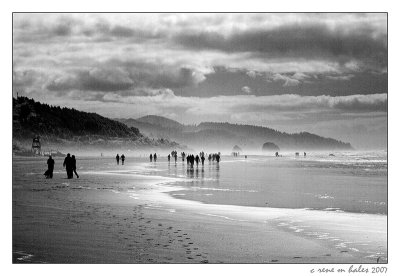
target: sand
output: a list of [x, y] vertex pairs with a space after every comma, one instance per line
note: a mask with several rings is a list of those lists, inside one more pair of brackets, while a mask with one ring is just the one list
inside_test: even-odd
[[[62, 172], [55, 172], [55, 179], [45, 180], [39, 173], [29, 176], [17, 172], [19, 166], [14, 166], [13, 185], [13, 263], [36, 263], [368, 263], [387, 262], [386, 247], [386, 215], [370, 215], [291, 209], [246, 207], [208, 204], [172, 198], [167, 193], [176, 188], [159, 184], [173, 180], [164, 177], [126, 174], [117, 172], [111, 173], [80, 172], [81, 179], [66, 180]], [[89, 189], [84, 185], [89, 181], [106, 183], [119, 182], [129, 182], [131, 186], [130, 192], [123, 192], [110, 188]]]

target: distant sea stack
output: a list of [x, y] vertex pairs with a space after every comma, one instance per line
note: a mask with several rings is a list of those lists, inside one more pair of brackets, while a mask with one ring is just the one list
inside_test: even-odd
[[275, 144], [271, 142], [267, 142], [263, 144], [262, 149], [263, 152], [270, 151], [280, 151], [280, 148]]

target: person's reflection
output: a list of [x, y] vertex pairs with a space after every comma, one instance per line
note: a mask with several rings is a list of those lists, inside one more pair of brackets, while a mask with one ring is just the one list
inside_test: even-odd
[[219, 163], [216, 163], [215, 170], [215, 172], [216, 184], [219, 185], [220, 173], [220, 167]]
[[187, 174], [189, 178], [194, 178], [194, 172], [193, 168], [188, 168], [187, 170]]
[[201, 176], [200, 185], [203, 186], [204, 186], [204, 167], [202, 167], [201, 172]]
[[198, 178], [199, 170], [198, 172], [198, 167], [196, 167], [196, 178]]

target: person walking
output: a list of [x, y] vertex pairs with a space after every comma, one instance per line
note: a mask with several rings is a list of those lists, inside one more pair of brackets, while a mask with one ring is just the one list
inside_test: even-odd
[[119, 162], [120, 158], [118, 153], [116, 156], [117, 165], [119, 165]]
[[154, 155], [150, 154], [150, 162], [152, 162], [153, 156]]
[[76, 162], [75, 155], [72, 155], [71, 159], [72, 165], [72, 169], [75, 174], [78, 179], [79, 177], [79, 176], [76, 171]]
[[70, 153], [68, 153], [64, 160], [63, 164], [64, 165], [62, 166], [66, 168], [67, 176], [68, 180], [69, 179], [73, 178], [73, 174], [72, 159], [70, 155]]
[[121, 156], [122, 165], [124, 165], [125, 157], [123, 153]]
[[45, 178], [53, 178], [53, 174], [54, 166], [55, 162], [51, 155], [50, 155], [48, 160], [47, 161], [48, 168], [46, 172], [43, 174], [47, 177]]
[[154, 157], [154, 162], [158, 161], [157, 160], [157, 156], [155, 152]]

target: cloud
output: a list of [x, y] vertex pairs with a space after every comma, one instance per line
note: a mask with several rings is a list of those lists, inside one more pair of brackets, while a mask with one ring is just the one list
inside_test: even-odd
[[110, 69], [100, 68], [95, 68], [87, 70], [77, 70], [72, 72], [67, 76], [61, 76], [50, 81], [46, 86], [47, 89], [51, 91], [68, 91], [72, 90], [101, 91], [114, 91], [127, 90], [133, 86], [134, 82], [129, 76], [127, 72], [121, 69], [117, 68]]
[[326, 78], [331, 80], [348, 81], [355, 77], [354, 76], [353, 74], [349, 74], [347, 75], [335, 75], [329, 76], [331, 75], [326, 76]]
[[296, 78], [292, 76], [292, 77], [286, 75], [278, 74], [274, 74], [272, 75], [267, 77], [267, 81], [278, 81], [284, 83], [281, 85], [286, 86], [298, 86], [301, 82]]
[[372, 66], [378, 69], [387, 66], [387, 57], [386, 30], [377, 30], [372, 26], [368, 25], [360, 26], [356, 29], [349, 28], [345, 29], [339, 28], [333, 29], [324, 24], [318, 23], [311, 23], [313, 24], [301, 25], [295, 24], [282, 26], [272, 29], [258, 29], [248, 30], [227, 35], [218, 32], [180, 33], [175, 36], [175, 41], [183, 46], [195, 49], [208, 50], [216, 50], [231, 53], [239, 52], [246, 53], [251, 53], [261, 59], [268, 59], [281, 57], [290, 58], [298, 58], [338, 60], [339, 62], [353, 60], [360, 60], [360, 64], [364, 63], [368, 66]]

